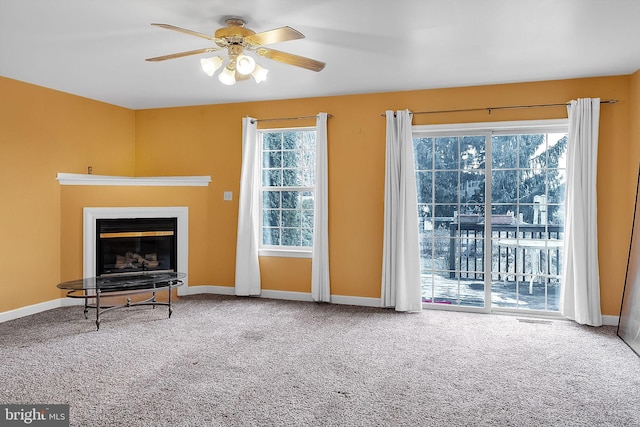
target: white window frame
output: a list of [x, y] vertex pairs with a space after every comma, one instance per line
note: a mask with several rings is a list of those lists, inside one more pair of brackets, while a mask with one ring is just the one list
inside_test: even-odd
[[259, 256], [274, 257], [299, 258], [312, 258], [313, 248], [304, 246], [287, 246], [265, 245], [263, 243], [263, 196], [263, 192], [273, 188], [276, 188], [280, 191], [312, 192], [314, 196], [314, 207], [316, 190], [315, 181], [313, 187], [305, 187], [299, 186], [295, 187], [265, 187], [262, 185], [263, 163], [263, 134], [271, 132], [279, 132], [277, 133], [291, 132], [318, 131], [314, 125], [310, 127], [297, 127], [279, 128], [257, 129], [260, 152], [259, 195], [259, 208], [260, 212], [259, 231]]
[[461, 135], [467, 135], [463, 132], [472, 132], [469, 134], [483, 134], [487, 132], [494, 134], [508, 134], [515, 131], [541, 131], [550, 133], [567, 128], [568, 124], [568, 119], [550, 119], [546, 120], [503, 121], [489, 122], [465, 123], [449, 124], [427, 125], [418, 125], [412, 126], [412, 131], [414, 136], [422, 136], [421, 132], [425, 132], [430, 136], [439, 136], [443, 134], [449, 135], [452, 132], [462, 132]]

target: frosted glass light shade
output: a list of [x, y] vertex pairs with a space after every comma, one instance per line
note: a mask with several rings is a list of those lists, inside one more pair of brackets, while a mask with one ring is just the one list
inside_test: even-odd
[[235, 84], [236, 81], [235, 76], [235, 71], [231, 69], [227, 66], [218, 76], [218, 78], [220, 82], [226, 85], [231, 85]]
[[216, 57], [204, 58], [201, 59], [201, 66], [204, 72], [209, 76], [213, 76], [216, 70], [217, 70], [221, 67], [223, 62], [223, 58], [219, 56], [214, 56]]
[[257, 64], [256, 64], [254, 69], [252, 73], [251, 74], [254, 79], [255, 79], [256, 83], [259, 83], [266, 80], [267, 76], [269, 70], [264, 68]]
[[246, 55], [239, 55], [236, 59], [236, 69], [239, 73], [243, 75], [247, 75], [251, 74], [254, 70], [256, 66], [255, 60], [251, 57]]

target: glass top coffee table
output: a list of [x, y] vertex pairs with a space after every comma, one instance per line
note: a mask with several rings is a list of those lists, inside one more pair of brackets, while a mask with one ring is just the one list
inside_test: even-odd
[[[70, 298], [84, 298], [84, 313], [86, 319], [89, 308], [96, 309], [96, 329], [100, 328], [100, 315], [112, 309], [142, 305], [161, 305], [168, 306], [169, 318], [172, 313], [171, 290], [182, 285], [186, 274], [178, 272], [145, 272], [141, 273], [105, 276], [86, 278], [61, 283], [56, 286], [67, 291], [66, 296]], [[126, 303], [118, 305], [101, 305], [101, 298], [107, 297], [127, 297]], [[131, 302], [130, 294], [151, 293], [151, 297], [142, 301]], [[160, 302], [156, 301], [156, 292], [168, 290], [168, 302]]]

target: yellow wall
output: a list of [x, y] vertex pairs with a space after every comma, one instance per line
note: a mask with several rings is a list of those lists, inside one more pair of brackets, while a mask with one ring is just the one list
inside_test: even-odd
[[[36, 87], [0, 79], [0, 90], [7, 86], [16, 92], [11, 102], [26, 103], [13, 119], [24, 125], [32, 120], [40, 127], [55, 127], [60, 121], [72, 136], [36, 138], [24, 130], [12, 139], [3, 125], [0, 129], [2, 156], [27, 159], [32, 151], [18, 143], [22, 140], [52, 152], [42, 156], [40, 167], [50, 171], [34, 178], [25, 168], [13, 167], [19, 180], [28, 180], [37, 186], [29, 203], [47, 206], [45, 232], [56, 242], [46, 249], [53, 250], [46, 273], [29, 270], [32, 260], [21, 260], [11, 249], [0, 248], [13, 281], [0, 284], [0, 311], [15, 308], [58, 297], [53, 285], [59, 280], [77, 277], [81, 272], [81, 205], [186, 204], [198, 219], [190, 227], [191, 245], [204, 250], [190, 253], [190, 285], [233, 286], [241, 151], [241, 118], [246, 115], [261, 118], [313, 115], [322, 110], [333, 115], [328, 124], [329, 151], [330, 247], [332, 294], [378, 298], [380, 294], [383, 213], [385, 122], [381, 115], [386, 109], [419, 111], [562, 102], [580, 97], [617, 98], [619, 104], [602, 106], [598, 168], [598, 194], [602, 314], [618, 316], [626, 266], [636, 173], [633, 163], [640, 159], [638, 124], [629, 115], [638, 111], [640, 75], [624, 76], [332, 97], [146, 110], [133, 112]], [[102, 189], [97, 193], [90, 188], [58, 187], [53, 178], [56, 172], [84, 172], [88, 164], [94, 165], [94, 173], [134, 175], [212, 175], [210, 187], [181, 190], [156, 188]], [[261, 258], [264, 289], [310, 291], [310, 263], [309, 259]], [[498, 111], [415, 115], [413, 124], [472, 122], [555, 118], [567, 117], [565, 107]], [[4, 196], [6, 186], [9, 201], [19, 208], [16, 214], [3, 212], [1, 227], [11, 232], [9, 242], [23, 251], [33, 251], [35, 236], [22, 241], [13, 230], [33, 224], [33, 215], [23, 219], [28, 203], [20, 203], [20, 194], [30, 190], [22, 182], [12, 191], [6, 179], [0, 182]], [[42, 115], [38, 100], [51, 98], [66, 107], [70, 114]], [[101, 141], [85, 156], [75, 155], [97, 132]], [[310, 121], [266, 123], [275, 127], [310, 125]], [[29, 292], [20, 297], [15, 283], [24, 283]], [[233, 191], [233, 202], [223, 201], [223, 191]], [[14, 111], [2, 98], [1, 110]], [[114, 158], [114, 151], [127, 152], [127, 156]], [[23, 226], [13, 228], [11, 220]]]
[[632, 180], [633, 185], [635, 186], [635, 179], [637, 176], [638, 168], [640, 161], [640, 69], [630, 76], [630, 127], [631, 149], [631, 154], [630, 159], [631, 163], [630, 167], [633, 179]]
[[86, 173], [88, 165], [92, 165], [95, 173], [130, 175], [134, 172], [135, 116], [133, 111], [0, 77], [0, 223], [0, 312], [58, 298], [60, 294], [55, 286], [61, 277], [61, 208], [60, 187], [55, 178], [57, 172]]
[[[241, 118], [247, 115], [259, 118], [304, 116], [323, 111], [333, 114], [328, 126], [329, 150], [329, 177], [331, 289], [333, 294], [378, 298], [380, 294], [382, 242], [385, 135], [385, 121], [380, 115], [387, 109], [405, 109], [419, 111], [562, 102], [579, 97], [617, 98], [619, 104], [602, 106], [599, 163], [599, 214], [603, 313], [618, 315], [625, 269], [632, 204], [629, 195], [629, 76], [616, 77], [388, 93], [149, 110], [136, 111], [136, 169], [142, 175], [189, 173], [211, 175], [213, 180], [209, 210], [211, 214], [208, 237], [220, 244], [213, 251], [216, 255], [216, 271], [212, 273], [213, 284], [227, 286], [233, 285], [237, 196], [232, 207], [221, 199], [224, 190], [238, 192], [241, 160]], [[453, 113], [415, 116], [414, 124], [517, 120], [566, 117], [566, 107], [493, 111], [490, 116], [485, 112]], [[309, 260], [263, 259], [261, 263], [264, 289], [310, 291]], [[275, 122], [277, 126], [297, 126], [307, 124], [298, 122]], [[177, 149], [186, 145], [191, 149]]]

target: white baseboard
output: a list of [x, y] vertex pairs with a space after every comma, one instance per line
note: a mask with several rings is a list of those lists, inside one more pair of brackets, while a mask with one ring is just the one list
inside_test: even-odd
[[264, 288], [259, 296], [261, 298], [300, 301], [313, 302], [313, 300], [310, 293], [304, 292], [283, 291], [277, 290], [266, 290]]
[[68, 298], [61, 298], [52, 300], [41, 303], [35, 304], [4, 312], [0, 312], [0, 323], [20, 318], [57, 308], [62, 307], [80, 305], [84, 304], [83, 300]]
[[230, 295], [234, 295], [234, 288], [226, 286], [202, 285], [200, 286], [184, 286], [178, 287], [178, 296], [182, 296], [204, 294], [213, 294]]
[[335, 304], [350, 305], [359, 306], [376, 307], [381, 308], [381, 303], [380, 298], [361, 297], [351, 296], [335, 295], [331, 295], [331, 303]]
[[602, 318], [603, 325], [608, 326], [618, 326], [619, 322], [619, 316], [603, 315]]
[[[310, 292], [301, 292], [274, 290], [262, 289], [258, 297], [263, 298], [287, 300], [297, 301], [314, 302]], [[206, 286], [179, 287], [179, 294], [180, 295], [215, 294], [230, 295], [234, 295], [234, 287], [204, 285]], [[336, 295], [331, 295], [330, 303], [336, 304], [362, 306], [375, 307], [380, 307], [380, 298], [374, 298]], [[180, 293], [181, 289], [184, 293]]]
[[[210, 294], [231, 295], [235, 295], [235, 287], [208, 285], [184, 287], [178, 288], [178, 296], [187, 295]], [[254, 297], [300, 301], [313, 301], [310, 293], [273, 290], [266, 290], [262, 289], [260, 295]]]
[[[202, 285], [200, 286], [178, 287], [178, 296], [186, 296], [204, 294], [235, 295], [235, 287], [210, 285]], [[301, 301], [312, 301], [311, 294], [309, 293], [285, 291], [273, 290], [262, 290], [260, 295], [256, 295], [255, 297], [275, 299], [279, 299]]]
[[[66, 298], [60, 298], [54, 300], [27, 306], [12, 310], [0, 312], [0, 323], [16, 319], [60, 307], [83, 305], [84, 302], [80, 299]], [[177, 288], [179, 296], [207, 294], [234, 295], [234, 288], [227, 286], [204, 285], [200, 286], [186, 286]], [[265, 298], [298, 301], [314, 302], [310, 294], [306, 292], [299, 292], [272, 290], [262, 290], [259, 298]], [[336, 304], [373, 307], [380, 307], [380, 299], [376, 298], [336, 295], [331, 295], [330, 303]], [[608, 326], [617, 326], [619, 322], [619, 316], [603, 315], [602, 318], [603, 325]]]

